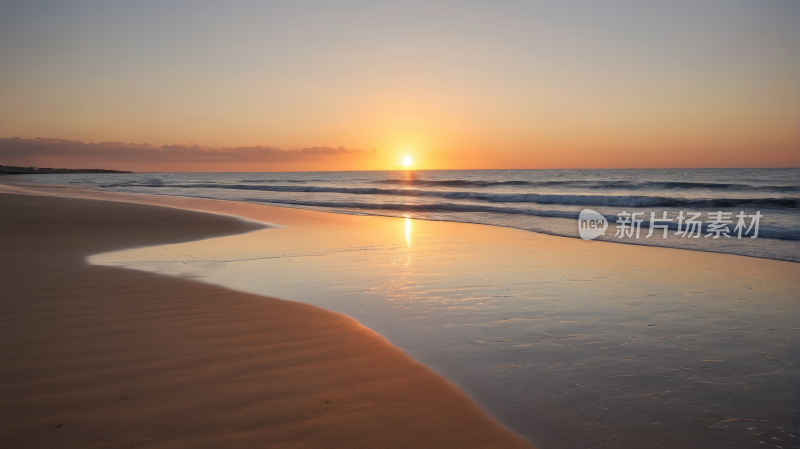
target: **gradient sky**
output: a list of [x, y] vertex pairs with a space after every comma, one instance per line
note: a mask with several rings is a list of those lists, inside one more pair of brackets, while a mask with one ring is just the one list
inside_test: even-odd
[[474, 2], [150, 1], [4, 1], [0, 2], [0, 139], [0, 164], [183, 171], [246, 171], [396, 169], [402, 156], [411, 155], [419, 169], [692, 167], [798, 166], [800, 105], [800, 4], [797, 0], [607, 0]]

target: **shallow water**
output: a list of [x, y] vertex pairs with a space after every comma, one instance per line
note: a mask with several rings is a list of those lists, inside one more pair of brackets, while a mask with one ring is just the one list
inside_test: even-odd
[[376, 217], [334, 216], [300, 211], [298, 217], [283, 209], [287, 227], [186, 244], [137, 249], [92, 257], [92, 262], [170, 274], [257, 293], [309, 303], [352, 316], [461, 387], [502, 422], [544, 448], [794, 447], [797, 405], [798, 351], [792, 339], [799, 325], [797, 264], [729, 255], [575, 240], [489, 226]]
[[[597, 211], [608, 219], [611, 227], [599, 239], [605, 241], [743, 255], [800, 262], [800, 168], [780, 169], [508, 170], [367, 171], [349, 172], [253, 173], [164, 173], [21, 175], [13, 178], [22, 181], [74, 185], [103, 191], [204, 198], [287, 206], [338, 213], [377, 215], [485, 224], [578, 238], [578, 215], [585, 207]], [[678, 215], [697, 213], [703, 228], [702, 239], [678, 235]], [[617, 236], [617, 222], [624, 213], [637, 213], [644, 231], [638, 236]], [[753, 230], [740, 239], [734, 229], [738, 223], [737, 214], [752, 215], [760, 214], [757, 239]], [[729, 231], [720, 238], [709, 237], [708, 227], [716, 212], [728, 212], [725, 228]], [[669, 239], [658, 232], [648, 238], [651, 218], [669, 217]], [[744, 218], [749, 227], [753, 218]]]

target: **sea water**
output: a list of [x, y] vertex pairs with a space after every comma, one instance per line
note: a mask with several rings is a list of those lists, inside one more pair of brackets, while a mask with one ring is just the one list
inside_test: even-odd
[[[336, 213], [363, 214], [496, 225], [555, 235], [578, 238], [578, 216], [583, 209], [591, 209], [603, 215], [609, 223], [608, 231], [597, 240], [725, 253], [800, 262], [800, 168], [782, 169], [641, 169], [611, 170], [476, 170], [234, 173], [163, 173], [28, 175], [13, 177], [17, 180], [76, 185], [99, 190], [204, 198], [259, 203], [276, 206], [304, 208]], [[699, 225], [693, 234], [680, 233], [681, 217], [695, 217]], [[621, 222], [631, 215], [640, 220], [638, 232], [620, 232]], [[720, 216], [725, 233], [710, 232], [709, 226]], [[666, 225], [667, 230], [659, 228], [650, 233], [650, 223]], [[742, 215], [745, 228], [737, 232], [738, 215]]]

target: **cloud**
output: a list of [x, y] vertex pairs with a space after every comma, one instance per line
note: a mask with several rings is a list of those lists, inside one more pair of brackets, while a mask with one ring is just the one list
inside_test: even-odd
[[82, 160], [93, 159], [106, 162], [138, 162], [156, 164], [161, 163], [216, 164], [301, 162], [329, 158], [354, 157], [365, 157], [375, 154], [375, 150], [348, 149], [341, 147], [316, 147], [288, 150], [264, 146], [249, 146], [214, 148], [197, 145], [165, 145], [158, 147], [146, 143], [142, 144], [115, 142], [88, 143], [66, 139], [46, 139], [42, 138], [26, 139], [14, 138], [0, 138], [0, 165], [3, 160], [21, 160], [34, 158], [38, 160], [73, 158]]

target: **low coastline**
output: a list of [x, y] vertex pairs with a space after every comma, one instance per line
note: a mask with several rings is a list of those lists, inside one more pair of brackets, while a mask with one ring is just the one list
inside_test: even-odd
[[145, 443], [149, 447], [205, 447], [267, 445], [292, 447], [531, 447], [493, 421], [460, 390], [352, 319], [313, 306], [230, 290], [186, 280], [110, 267], [88, 265], [83, 259], [92, 254], [141, 246], [183, 242], [257, 230], [262, 227], [242, 220], [181, 210], [115, 202], [2, 194], [4, 213], [2, 272], [5, 298], [2, 304], [4, 419], [0, 438], [7, 447], [84, 447], [92, 445], [119, 447]]
[[134, 172], [106, 169], [78, 169], [56, 168], [25, 167], [17, 166], [8, 166], [0, 165], [0, 175], [12, 175], [35, 174], [96, 174], [100, 173], [111, 174], [130, 174]]

